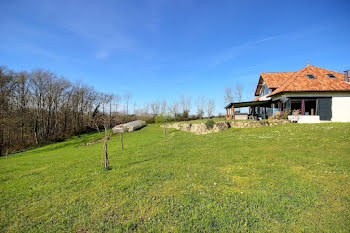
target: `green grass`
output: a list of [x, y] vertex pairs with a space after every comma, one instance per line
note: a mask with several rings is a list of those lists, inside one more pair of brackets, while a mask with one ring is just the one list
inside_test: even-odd
[[305, 125], [297, 124], [241, 129], [230, 129], [219, 133], [197, 136], [191, 133], [169, 129], [167, 137], [163, 135], [163, 129], [157, 124], [152, 124], [137, 132], [124, 134], [125, 150], [120, 150], [119, 135], [114, 135], [109, 143], [109, 153], [112, 170], [106, 171], [102, 169], [102, 143], [86, 146], [82, 145], [96, 138], [99, 134], [88, 134], [78, 138], [72, 138], [64, 142], [46, 146], [13, 155], [8, 158], [0, 158], [0, 232], [100, 232], [104, 231], [175, 232], [243, 232], [350, 232], [350, 124], [325, 123]]

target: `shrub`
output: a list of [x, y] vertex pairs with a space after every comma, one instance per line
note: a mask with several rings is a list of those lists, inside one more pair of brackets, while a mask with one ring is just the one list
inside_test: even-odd
[[144, 121], [148, 124], [155, 123], [155, 118], [153, 117], [145, 117]]
[[288, 119], [288, 115], [290, 114], [290, 110], [288, 110], [284, 111], [284, 114], [283, 114], [281, 119]]
[[190, 115], [188, 118], [189, 121], [201, 119], [196, 115]]
[[215, 122], [212, 120], [210, 119], [205, 122], [206, 127], [208, 130], [213, 129]]
[[[285, 110], [287, 111], [277, 111], [273, 117], [272, 119], [277, 119], [279, 120], [284, 119], [288, 119], [288, 116], [290, 112], [290, 110]], [[269, 118], [270, 120], [270, 117]]]
[[189, 111], [187, 110], [185, 110], [182, 115], [184, 121], [185, 119], [185, 121], [188, 120], [189, 116]]
[[168, 115], [162, 114], [155, 116], [154, 119], [155, 123], [162, 123], [169, 122], [173, 121], [172, 117]]

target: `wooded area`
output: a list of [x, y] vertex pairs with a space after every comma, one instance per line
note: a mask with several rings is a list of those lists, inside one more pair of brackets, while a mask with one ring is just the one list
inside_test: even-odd
[[9, 153], [23, 149], [35, 145], [39, 145], [54, 141], [60, 141], [67, 137], [80, 134], [101, 125], [95, 116], [97, 114], [101, 114], [109, 117], [109, 126], [114, 125], [116, 118], [112, 117], [113, 112], [117, 112], [120, 104], [121, 98], [111, 94], [99, 93], [92, 87], [84, 85], [78, 82], [74, 84], [63, 77], [59, 77], [54, 73], [40, 69], [35, 70], [31, 72], [15, 72], [5, 67], [0, 67], [0, 156]]

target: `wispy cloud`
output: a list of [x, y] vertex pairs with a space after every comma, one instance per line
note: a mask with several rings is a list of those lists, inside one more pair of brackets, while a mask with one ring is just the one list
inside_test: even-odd
[[51, 25], [64, 32], [69, 32], [78, 39], [81, 40], [81, 44], [92, 51], [90, 53], [94, 54], [96, 59], [103, 59], [108, 57], [117, 50], [126, 50], [134, 47], [134, 40], [127, 34], [127, 23], [124, 17], [125, 13], [119, 9], [112, 5], [117, 3], [112, 1], [107, 4], [101, 4], [97, 2], [91, 2], [81, 1], [63, 1], [56, 3], [42, 3], [38, 12], [40, 18], [46, 18]]
[[239, 45], [236, 45], [227, 49], [227, 50], [219, 54], [214, 56], [210, 65], [214, 67], [218, 65], [226, 62], [237, 57], [242, 54], [242, 53], [248, 49], [255, 47], [266, 42], [278, 39], [286, 35], [274, 35], [276, 36], [271, 36], [260, 39], [259, 40], [251, 41], [246, 42]]
[[243, 54], [250, 49], [258, 47], [268, 42], [280, 40], [295, 40], [300, 39], [309, 35], [312, 35], [321, 31], [325, 29], [327, 27], [323, 25], [314, 28], [310, 28], [299, 31], [295, 31], [282, 34], [273, 35], [271, 36], [267, 36], [257, 40], [249, 41], [246, 42], [238, 45], [233, 46], [220, 53], [213, 56], [211, 61], [210, 66], [214, 67], [221, 64], [238, 57]]

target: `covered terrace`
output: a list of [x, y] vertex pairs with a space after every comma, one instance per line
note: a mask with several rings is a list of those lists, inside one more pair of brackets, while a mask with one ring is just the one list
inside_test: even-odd
[[249, 107], [250, 109], [249, 114], [250, 118], [254, 119], [258, 119], [258, 117], [261, 117], [261, 113], [260, 109], [263, 108], [265, 109], [265, 116], [266, 114], [266, 108], [270, 108], [271, 106], [271, 101], [269, 100], [266, 100], [262, 101], [255, 101], [239, 102], [231, 103], [226, 106], [225, 105], [226, 113], [226, 119], [230, 119], [234, 120], [235, 118], [235, 109], [238, 108]]

